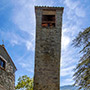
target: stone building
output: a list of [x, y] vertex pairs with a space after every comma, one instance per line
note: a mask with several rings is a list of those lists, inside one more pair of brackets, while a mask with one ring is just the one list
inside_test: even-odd
[[15, 90], [15, 73], [16, 69], [15, 65], [9, 55], [4, 46], [5, 45], [0, 45], [0, 90]]
[[36, 19], [36, 39], [35, 56], [35, 61], [34, 78], [34, 90], [60, 90], [60, 65], [61, 49], [61, 37], [62, 25], [62, 21], [63, 7], [43, 7], [37, 6], [35, 7]]

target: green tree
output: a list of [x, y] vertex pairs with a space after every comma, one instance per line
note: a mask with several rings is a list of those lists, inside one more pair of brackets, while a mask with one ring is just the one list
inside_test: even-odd
[[27, 75], [23, 75], [25, 76], [20, 77], [19, 76], [18, 83], [15, 88], [17, 90], [33, 90], [33, 79], [30, 79]]
[[81, 56], [78, 64], [75, 69], [75, 72], [73, 76], [75, 81], [74, 85], [75, 85], [79, 86], [79, 90], [83, 88], [85, 90], [90, 90], [90, 27], [87, 28], [82, 32], [79, 33], [77, 37], [73, 40], [73, 45], [76, 47], [80, 47], [81, 51], [80, 49]]

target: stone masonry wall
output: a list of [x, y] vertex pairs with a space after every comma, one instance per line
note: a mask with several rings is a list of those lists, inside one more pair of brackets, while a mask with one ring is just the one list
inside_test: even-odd
[[6, 60], [5, 61], [6, 65], [5, 63], [5, 69], [1, 67], [0, 66], [0, 90], [1, 90], [1, 88], [4, 88], [2, 90], [15, 90], [15, 76], [14, 72], [15, 74], [14, 68], [11, 62], [10, 63], [10, 59], [7, 54], [3, 47], [3, 46], [0, 45], [0, 57], [3, 57], [1, 58]]
[[42, 13], [43, 9], [41, 8], [37, 8], [36, 11], [36, 41], [35, 56], [35, 66], [34, 81], [34, 90], [59, 90], [60, 84], [60, 62], [61, 46], [61, 37], [62, 21], [62, 11], [64, 10], [57, 10], [56, 8], [56, 27], [52, 28], [43, 28], [41, 27], [42, 19]]
[[13, 71], [13, 69], [11, 65], [9, 64], [11, 63], [6, 63], [6, 69], [5, 70], [1, 68], [0, 69], [0, 85], [6, 89], [4, 90], [15, 90], [15, 76], [12, 71]]

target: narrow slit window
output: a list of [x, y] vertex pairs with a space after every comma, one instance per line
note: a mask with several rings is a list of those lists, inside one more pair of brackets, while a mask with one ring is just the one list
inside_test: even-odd
[[0, 58], [0, 66], [5, 69], [5, 61]]
[[42, 27], [55, 27], [55, 15], [42, 15]]

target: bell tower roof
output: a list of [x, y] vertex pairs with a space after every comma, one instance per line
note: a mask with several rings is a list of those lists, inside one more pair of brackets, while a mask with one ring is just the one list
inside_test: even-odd
[[63, 7], [55, 7], [43, 6], [35, 6], [35, 10], [40, 8], [41, 9], [46, 9], [50, 10], [48, 9], [53, 10], [51, 9], [56, 10], [63, 10], [65, 8]]

